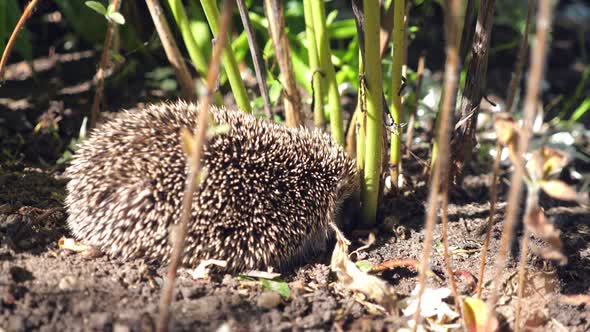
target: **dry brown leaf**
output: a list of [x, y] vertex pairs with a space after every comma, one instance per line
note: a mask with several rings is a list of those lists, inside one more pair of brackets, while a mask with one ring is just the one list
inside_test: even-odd
[[282, 275], [279, 273], [275, 273], [271, 271], [250, 270], [240, 274], [244, 276], [255, 278], [262, 278], [272, 280]]
[[58, 240], [58, 246], [60, 249], [64, 249], [76, 252], [77, 253], [82, 253], [88, 250], [93, 247], [81, 243], [72, 238], [63, 237]]
[[571, 201], [577, 201], [579, 196], [573, 187], [560, 180], [544, 180], [539, 182], [539, 184], [545, 193], [552, 197], [560, 200]]
[[516, 121], [509, 114], [505, 113], [498, 113], [495, 118], [494, 123], [494, 127], [498, 141], [502, 144], [507, 146], [511, 144], [511, 142], [516, 140], [518, 134]]
[[553, 175], [558, 173], [568, 164], [569, 160], [569, 156], [565, 152], [549, 147], [542, 147], [538, 152], [541, 156], [543, 160], [542, 170], [544, 175], [547, 176]]
[[[463, 315], [465, 326], [465, 330], [468, 332], [482, 332], [486, 331], [493, 332], [498, 330], [499, 324], [495, 316], [488, 317], [489, 311], [486, 303], [479, 299], [471, 297], [467, 297], [463, 299]], [[486, 328], [489, 324], [489, 329]]]
[[530, 246], [537, 254], [546, 259], [556, 260], [563, 264], [564, 264], [566, 260], [565, 256], [561, 253], [562, 245], [560, 238], [560, 232], [546, 217], [542, 208], [538, 207], [532, 207], [525, 216], [524, 223], [527, 228], [531, 233], [545, 241], [549, 244], [549, 247], [539, 249], [534, 246]]
[[336, 238], [337, 242], [331, 260], [331, 270], [335, 272], [341, 284], [349, 290], [353, 292], [359, 292], [364, 294], [370, 299], [385, 307], [387, 311], [391, 312], [395, 307], [395, 301], [396, 297], [391, 286], [381, 279], [361, 271], [348, 257], [348, 246], [349, 242], [335, 225], [332, 224], [336, 234]]
[[227, 262], [223, 260], [208, 259], [210, 260], [205, 260], [200, 262], [198, 266], [191, 272], [191, 277], [196, 280], [197, 279], [207, 279], [209, 276], [210, 267], [208, 266], [215, 265], [222, 267], [225, 267], [227, 264]]

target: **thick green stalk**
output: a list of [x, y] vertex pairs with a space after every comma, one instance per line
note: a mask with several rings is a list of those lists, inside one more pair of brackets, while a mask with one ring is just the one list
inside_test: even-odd
[[313, 18], [311, 0], [303, 0], [306, 31], [306, 39], [308, 51], [310, 70], [312, 74], [313, 100], [314, 125], [317, 127], [323, 127], [325, 120], [323, 108], [323, 102], [324, 98], [322, 86], [322, 74], [316, 72], [320, 67], [320, 63], [318, 55], [317, 45]]
[[380, 59], [379, 48], [380, 9], [378, 1], [364, 1], [363, 5], [365, 17], [372, 18], [365, 20], [365, 75], [367, 84], [366, 97], [366, 145], [364, 177], [364, 186], [362, 192], [362, 208], [363, 220], [365, 225], [371, 225], [375, 223], [377, 214], [381, 169], [382, 147], [383, 113], [382, 94], [383, 96], [382, 75], [382, 68]]
[[[405, 0], [395, 0], [392, 4], [394, 8], [393, 47], [392, 82], [392, 99], [391, 114], [396, 125], [400, 125], [402, 120], [403, 111], [402, 107], [401, 96], [399, 92], [402, 81], [402, 66], [404, 65], [405, 51], [405, 25], [404, 21], [405, 7]], [[390, 173], [392, 186], [397, 187], [400, 167], [401, 147], [401, 128], [399, 127], [391, 133], [390, 158]]]
[[[252, 113], [249, 98], [241, 77], [233, 51], [228, 43], [224, 48], [222, 54], [222, 61], [223, 67], [228, 77], [229, 82], [237, 104], [240, 109], [248, 113]], [[201, 0], [201, 4], [205, 13], [208, 22], [214, 36], [217, 38], [219, 27], [218, 19], [219, 13], [215, 0]]]
[[332, 135], [336, 142], [342, 145], [344, 144], [344, 138], [341, 103], [335, 73], [334, 67], [331, 61], [331, 56], [328, 37], [327, 33], [324, 1], [319, 1], [315, 0], [311, 2], [314, 29], [321, 70], [325, 73], [327, 81], [328, 97], [328, 103], [327, 107], [330, 115], [330, 122]]
[[205, 76], [207, 71], [208, 63], [200, 48], [194, 38], [191, 31], [190, 22], [187, 16], [182, 0], [168, 0], [169, 7], [174, 17], [176, 23], [181, 33], [185, 45], [191, 59], [200, 75]]

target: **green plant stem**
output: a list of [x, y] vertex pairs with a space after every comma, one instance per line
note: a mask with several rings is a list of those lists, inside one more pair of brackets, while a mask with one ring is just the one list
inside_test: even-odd
[[364, 44], [365, 54], [365, 75], [367, 84], [366, 95], [366, 132], [364, 180], [364, 187], [362, 191], [362, 209], [363, 221], [365, 225], [373, 225], [376, 221], [380, 184], [382, 149], [383, 115], [383, 108], [382, 97], [383, 93], [382, 78], [382, 69], [379, 52], [379, 39], [380, 9], [378, 1], [363, 1], [364, 16], [371, 19], [365, 20], [365, 40]]
[[325, 73], [327, 81], [328, 104], [327, 106], [329, 111], [330, 117], [331, 132], [335, 141], [341, 145], [344, 145], [344, 137], [342, 117], [342, 111], [339, 93], [333, 64], [332, 64], [326, 25], [325, 6], [323, 1], [311, 1], [312, 8], [313, 24], [319, 56], [320, 66], [321, 70]]
[[[223, 67], [227, 75], [234, 97], [239, 108], [248, 113], [252, 113], [249, 98], [241, 77], [233, 51], [228, 43], [224, 48], [222, 52], [222, 61]], [[218, 20], [219, 12], [215, 0], [201, 0], [201, 4], [205, 13], [207, 20], [215, 38], [218, 38], [219, 26]]]
[[323, 104], [324, 97], [322, 85], [322, 76], [323, 74], [320, 70], [320, 63], [318, 55], [312, 10], [312, 0], [303, 0], [306, 31], [306, 38], [308, 53], [310, 70], [312, 74], [313, 100], [314, 125], [317, 127], [323, 127], [326, 121], [323, 110], [324, 102]]
[[[396, 125], [401, 125], [403, 111], [401, 99], [401, 95], [398, 93], [400, 89], [402, 78], [402, 67], [404, 63], [405, 48], [404, 44], [405, 40], [405, 26], [404, 22], [405, 6], [405, 0], [395, 0], [392, 4], [394, 8], [393, 47], [392, 82], [392, 99], [391, 114]], [[401, 127], [391, 133], [390, 154], [390, 173], [392, 186], [397, 188], [400, 168], [401, 146]]]
[[168, 0], [168, 4], [177, 25], [181, 33], [185, 45], [192, 61], [197, 71], [201, 75], [206, 75], [207, 68], [208, 64], [206, 58], [193, 36], [190, 26], [190, 22], [186, 13], [182, 0]]

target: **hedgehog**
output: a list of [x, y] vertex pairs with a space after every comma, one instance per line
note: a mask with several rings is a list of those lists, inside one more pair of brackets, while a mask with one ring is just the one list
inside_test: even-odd
[[[354, 206], [358, 199], [359, 182], [355, 162], [326, 133], [302, 128], [291, 128], [236, 110], [210, 106], [210, 113], [214, 122], [229, 128], [209, 138], [204, 148], [202, 160], [204, 175], [194, 196], [182, 260], [183, 266], [194, 267], [204, 260], [213, 259], [226, 261], [225, 272], [239, 272], [247, 270], [286, 270], [304, 262], [311, 255], [323, 250], [332, 233], [331, 224], [343, 225], [343, 207]], [[88, 138], [80, 144], [64, 174], [69, 179], [65, 204], [69, 215], [67, 223], [75, 238], [109, 255], [130, 259], [140, 258], [168, 263], [172, 248], [170, 238], [171, 226], [179, 222], [188, 166], [187, 158], [182, 147], [181, 132], [183, 128], [196, 132], [199, 104], [179, 101], [150, 105], [139, 111], [123, 111], [91, 132]]]

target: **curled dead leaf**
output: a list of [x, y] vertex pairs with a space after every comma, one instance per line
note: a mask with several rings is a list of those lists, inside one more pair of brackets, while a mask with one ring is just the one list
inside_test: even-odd
[[73, 251], [77, 253], [81, 253], [86, 251], [90, 249], [92, 247], [79, 242], [72, 238], [63, 237], [58, 240], [58, 248]]
[[511, 142], [516, 140], [518, 134], [516, 121], [507, 113], [497, 113], [494, 122], [494, 128], [499, 142], [502, 144], [507, 146], [511, 144]]
[[222, 260], [208, 259], [210, 260], [205, 260], [200, 262], [198, 266], [191, 272], [191, 277], [196, 280], [197, 279], [205, 279], [209, 277], [210, 266], [215, 265], [216, 265], [220, 267], [226, 267], [227, 263], [226, 261]]
[[563, 263], [567, 260], [561, 252], [562, 244], [560, 237], [560, 232], [546, 217], [542, 208], [538, 207], [532, 207], [527, 213], [524, 219], [524, 223], [528, 230], [533, 234], [548, 243], [549, 247], [540, 248], [538, 249], [533, 246], [530, 247], [542, 257], [546, 259], [556, 260]]
[[541, 155], [543, 162], [542, 166], [543, 174], [547, 176], [553, 175], [558, 173], [568, 164], [569, 160], [569, 156], [564, 152], [560, 150], [545, 146], [540, 149], [538, 153]]
[[395, 309], [396, 305], [395, 301], [396, 297], [391, 286], [381, 279], [361, 271], [348, 257], [348, 248], [349, 242], [335, 225], [331, 224], [336, 234], [336, 238], [337, 242], [331, 260], [331, 270], [335, 272], [340, 283], [347, 289], [353, 292], [360, 292], [384, 307], [387, 311], [391, 312]]
[[463, 299], [463, 315], [465, 326], [465, 330], [469, 332], [482, 332], [487, 331], [491, 332], [498, 331], [499, 325], [497, 318], [494, 316], [489, 316], [489, 311], [486, 303], [479, 299], [471, 297], [467, 297]]
[[560, 200], [571, 201], [577, 201], [579, 196], [573, 187], [560, 180], [546, 180], [538, 182], [545, 193], [552, 197]]

